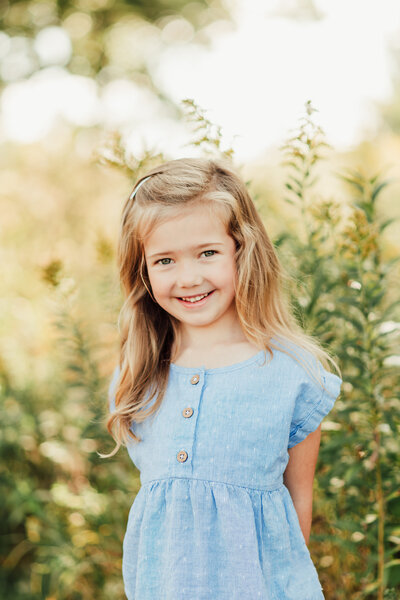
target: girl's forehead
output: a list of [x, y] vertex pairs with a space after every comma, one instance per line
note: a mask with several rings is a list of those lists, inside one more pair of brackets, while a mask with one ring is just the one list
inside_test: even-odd
[[145, 230], [142, 239], [145, 245], [156, 240], [156, 239], [175, 234], [181, 236], [197, 236], [209, 231], [219, 232], [221, 235], [228, 234], [226, 218], [222, 211], [215, 207], [206, 204], [192, 207], [186, 207], [179, 209], [170, 209], [165, 215], [153, 217], [152, 222], [145, 220], [144, 226]]

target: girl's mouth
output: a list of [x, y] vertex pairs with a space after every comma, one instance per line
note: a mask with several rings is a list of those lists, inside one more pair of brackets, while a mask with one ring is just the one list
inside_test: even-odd
[[[193, 300], [185, 300], [182, 298], [177, 298], [181, 304], [188, 307], [192, 307], [196, 306], [197, 307], [202, 306], [206, 303], [208, 298], [213, 294], [215, 290], [214, 290], [204, 295], [200, 295], [195, 298], [201, 298], [197, 300], [196, 301], [193, 297]], [[200, 297], [203, 296], [205, 297]]]

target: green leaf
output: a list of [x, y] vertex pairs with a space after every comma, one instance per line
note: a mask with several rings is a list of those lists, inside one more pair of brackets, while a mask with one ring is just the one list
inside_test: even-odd
[[361, 184], [356, 180], [348, 176], [338, 173], [336, 173], [336, 176], [340, 179], [348, 183], [354, 187], [362, 194], [364, 193], [365, 187], [365, 186]]
[[386, 307], [379, 318], [375, 321], [374, 322], [375, 324], [379, 324], [387, 320], [389, 316], [393, 309], [400, 306], [400, 300], [398, 299], [397, 299]]
[[[346, 321], [347, 322], [352, 324], [356, 329], [362, 333], [364, 333], [363, 332], [365, 328], [365, 321], [362, 322], [351, 316], [347, 313], [345, 313], [339, 310], [335, 309], [336, 310], [329, 311], [325, 311], [327, 315], [330, 319], [332, 317], [337, 317]], [[324, 310], [320, 312], [323, 314]], [[317, 312], [318, 316], [321, 316], [318, 314]]]
[[289, 175], [288, 178], [294, 182], [295, 183], [296, 183], [299, 188], [302, 188], [303, 185], [302, 182], [293, 176]]
[[400, 566], [400, 559], [394, 559], [386, 563], [385, 564], [385, 568], [391, 567], [394, 566]]
[[388, 181], [383, 181], [374, 188], [371, 194], [371, 198], [372, 202], [374, 202], [380, 193], [389, 183]]
[[301, 172], [301, 170], [299, 166], [293, 161], [283, 161], [282, 164], [283, 166], [287, 166], [291, 167], [296, 170], [296, 171]]
[[386, 290], [382, 290], [378, 293], [374, 293], [369, 299], [369, 306], [372, 307], [376, 307], [385, 296], [387, 293], [387, 291]]
[[[394, 222], [400, 220], [400, 218], [398, 217], [393, 217], [395, 218], [390, 218], [380, 223], [379, 227], [379, 231], [381, 232], [387, 227]], [[398, 259], [399, 261], [400, 257], [397, 257], [397, 261]]]

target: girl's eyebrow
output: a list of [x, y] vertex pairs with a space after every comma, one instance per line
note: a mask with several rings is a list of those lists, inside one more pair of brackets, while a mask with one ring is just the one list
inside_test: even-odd
[[[223, 243], [219, 242], [206, 242], [208, 243], [203, 243], [192, 247], [188, 249], [193, 250], [194, 250], [209, 246], [223, 245]], [[169, 254], [174, 254], [174, 251], [168, 250], [170, 251], [166, 251], [153, 254], [148, 257], [149, 259], [152, 258], [159, 256], [163, 256]]]

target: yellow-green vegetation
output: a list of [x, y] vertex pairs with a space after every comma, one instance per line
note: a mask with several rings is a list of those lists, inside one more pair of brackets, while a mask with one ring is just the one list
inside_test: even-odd
[[[41, 0], [3, 0], [0, 11], [0, 29], [17, 42], [13, 51], [17, 57], [12, 63], [7, 63], [0, 73], [0, 83], [29, 76], [43, 66], [43, 58], [34, 43], [40, 33], [50, 27], [60, 27], [68, 35], [70, 48], [69, 53], [59, 64], [63, 64], [72, 73], [95, 79], [102, 85], [116, 77], [126, 76], [142, 85], [154, 90], [154, 83], [149, 72], [148, 59], [151, 54], [174, 40], [193, 40], [201, 44], [209, 44], [209, 36], [205, 30], [206, 25], [220, 19], [228, 21], [230, 17], [228, 9], [221, 0], [188, 2], [184, 0]], [[17, 61], [22, 49], [30, 60]], [[44, 60], [45, 64], [54, 64], [54, 56]], [[169, 31], [164, 29], [171, 23], [177, 25]]]
[[[100, 459], [97, 452], [110, 452], [114, 445], [105, 430], [108, 382], [117, 358], [118, 341], [117, 318], [122, 299], [115, 264], [115, 248], [121, 207], [136, 178], [151, 164], [169, 157], [127, 157], [118, 138], [111, 140], [105, 153], [95, 132], [62, 129], [39, 145], [2, 148], [0, 182], [2, 193], [2, 306], [0, 360], [2, 426], [0, 434], [1, 556], [0, 597], [16, 600], [115, 600], [124, 598], [121, 571], [122, 542], [129, 509], [140, 486], [139, 475], [123, 450], [111, 459]], [[389, 220], [395, 216], [396, 183], [376, 172], [377, 153], [363, 146], [351, 155], [337, 157], [325, 144], [323, 132], [314, 124], [314, 108], [307, 102], [305, 116], [282, 150], [279, 176], [269, 164], [241, 166], [250, 189], [290, 278], [287, 284], [294, 312], [307, 331], [316, 335], [338, 359], [344, 382], [341, 396], [324, 424], [315, 482], [313, 523], [310, 548], [327, 600], [395, 600], [400, 586], [400, 561], [399, 376], [398, 222]], [[212, 126], [192, 100], [184, 104], [198, 125], [195, 146], [221, 154], [220, 130], [210, 134]], [[101, 161], [90, 153], [92, 148], [106, 157]], [[229, 148], [224, 156], [235, 157]]]

